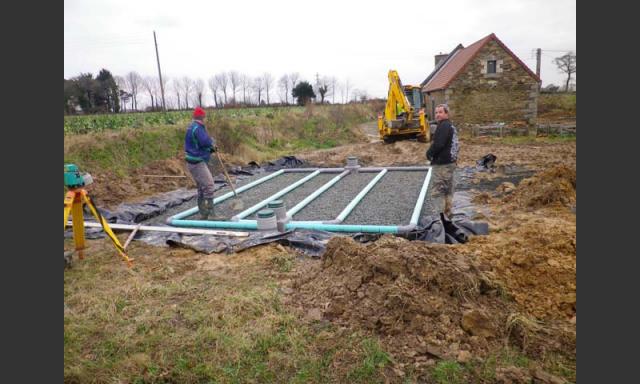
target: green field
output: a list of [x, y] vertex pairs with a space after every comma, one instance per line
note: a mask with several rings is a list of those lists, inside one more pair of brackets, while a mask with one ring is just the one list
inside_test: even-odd
[[[118, 130], [128, 128], [150, 127], [181, 124], [187, 122], [191, 119], [191, 111], [170, 111], [166, 112], [145, 112], [113, 114], [81, 115], [64, 116], [64, 131], [65, 135], [74, 134], [84, 134], [94, 132], [101, 132], [109, 130]], [[257, 107], [255, 108], [219, 109], [208, 109], [208, 113], [231, 118], [273, 117], [280, 114], [285, 114], [290, 111], [303, 110], [302, 107]]]

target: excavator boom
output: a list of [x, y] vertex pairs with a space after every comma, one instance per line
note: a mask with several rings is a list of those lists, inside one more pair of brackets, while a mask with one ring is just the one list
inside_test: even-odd
[[[388, 73], [389, 87], [387, 101], [385, 108], [384, 115], [378, 115], [378, 125], [380, 137], [386, 143], [392, 142], [399, 139], [410, 138], [416, 138], [420, 141], [425, 142], [429, 141], [429, 128], [422, 108], [416, 115], [415, 106], [421, 104], [420, 100], [415, 100], [416, 97], [420, 98], [420, 93], [413, 90], [419, 87], [409, 85], [403, 86], [397, 71], [391, 69]], [[407, 96], [408, 92], [411, 96], [411, 101]]]

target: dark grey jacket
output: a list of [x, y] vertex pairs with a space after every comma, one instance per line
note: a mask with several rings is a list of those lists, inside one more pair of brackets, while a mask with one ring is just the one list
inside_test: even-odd
[[457, 157], [459, 146], [458, 141], [457, 130], [448, 119], [439, 122], [432, 139], [432, 143], [426, 154], [427, 159], [434, 165], [441, 165], [453, 163], [457, 162]]

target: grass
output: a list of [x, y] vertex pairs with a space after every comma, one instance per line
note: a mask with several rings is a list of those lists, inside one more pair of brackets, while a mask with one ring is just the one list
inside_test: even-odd
[[554, 116], [552, 115], [565, 116], [573, 116], [575, 119], [577, 108], [577, 101], [576, 94], [564, 93], [555, 93], [553, 94], [541, 94], [538, 98], [538, 114], [543, 117], [546, 115]]
[[530, 358], [518, 350], [510, 347], [504, 347], [503, 349], [495, 352], [481, 360], [473, 360], [467, 363], [461, 363], [451, 360], [442, 360], [431, 369], [431, 378], [437, 383], [441, 383], [454, 384], [472, 382], [477, 383], [494, 383], [497, 379], [497, 368], [510, 367], [522, 368], [526, 373], [535, 364], [541, 366], [545, 371], [557, 376], [563, 378], [569, 382], [574, 382], [576, 378], [576, 373], [575, 362], [571, 363], [561, 356], [554, 354], [550, 354], [540, 361], [535, 361]]
[[[128, 251], [136, 260], [134, 268], [130, 270], [114, 255], [113, 248], [104, 240], [90, 241], [84, 261], [75, 260], [74, 267], [64, 273], [64, 297], [66, 308], [64, 318], [64, 382], [99, 383], [107, 382], [254, 383], [269, 383], [382, 382], [384, 369], [391, 360], [377, 340], [352, 332], [339, 332], [331, 325], [306, 323], [285, 306], [275, 276], [293, 270], [289, 264], [293, 258], [274, 247], [259, 251], [257, 256], [245, 255], [234, 265], [230, 264], [218, 272], [194, 268], [202, 257], [188, 250], [171, 251], [161, 257], [147, 255], [158, 250], [142, 244], [133, 244]], [[222, 261], [228, 256], [217, 255]]]
[[465, 142], [470, 143], [475, 143], [473, 142], [492, 144], [490, 143], [501, 144], [516, 145], [539, 144], [548, 144], [567, 143], [576, 142], [576, 135], [560, 135], [538, 136], [517, 136], [506, 136], [502, 137], [494, 136], [489, 136], [478, 138], [467, 136], [464, 137]]
[[533, 137], [527, 136], [506, 136], [498, 139], [497, 137], [495, 141], [500, 143], [517, 145], [522, 144], [549, 143], [547, 144], [570, 142], [576, 142], [576, 135], [550, 135], [548, 136]]
[[461, 384], [465, 382], [464, 377], [464, 367], [455, 361], [442, 361], [437, 364], [433, 370], [432, 376], [436, 383], [441, 384]]
[[392, 361], [388, 353], [383, 350], [377, 340], [369, 338], [365, 338], [361, 343], [361, 352], [363, 357], [359, 365], [352, 369], [347, 376], [348, 382], [357, 383], [365, 383], [382, 382], [375, 379], [379, 371], [392, 362]]
[[126, 174], [129, 170], [143, 166], [155, 161], [175, 157], [183, 151], [184, 129], [171, 126], [164, 126], [151, 129], [128, 129], [113, 133], [87, 135], [83, 137], [66, 137], [64, 161], [78, 164], [83, 170], [92, 169], [110, 169], [121, 175]]
[[[365, 104], [317, 106], [308, 109], [297, 107], [277, 109], [268, 113], [249, 114], [245, 109], [216, 111], [210, 113], [207, 117], [207, 128], [221, 150], [238, 161], [246, 163], [250, 161], [262, 162], [303, 150], [329, 148], [359, 140], [354, 128], [361, 123], [372, 119], [374, 106]], [[81, 169], [88, 171], [113, 170], [119, 175], [124, 176], [134, 169], [139, 168], [158, 160], [182, 157], [184, 133], [188, 120], [176, 125], [166, 125], [131, 127], [84, 134], [65, 135], [64, 161], [78, 164]]]

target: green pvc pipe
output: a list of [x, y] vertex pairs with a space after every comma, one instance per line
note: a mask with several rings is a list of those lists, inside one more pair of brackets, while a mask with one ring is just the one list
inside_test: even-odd
[[320, 230], [332, 232], [349, 232], [354, 233], [358, 232], [377, 233], [389, 233], [394, 234], [398, 233], [398, 226], [380, 225], [360, 225], [338, 224], [307, 223], [301, 222], [291, 222], [285, 225], [285, 229], [301, 229]]
[[[286, 224], [285, 229], [299, 229], [320, 230], [334, 232], [349, 232], [354, 233], [358, 232], [377, 233], [398, 233], [398, 226], [380, 225], [358, 225], [336, 224], [328, 224], [304, 222], [297, 222], [293, 221]], [[217, 228], [236, 229], [257, 230], [257, 220], [246, 220], [234, 222], [230, 221], [187, 220], [172, 220], [171, 225], [182, 227], [205, 228]]]

